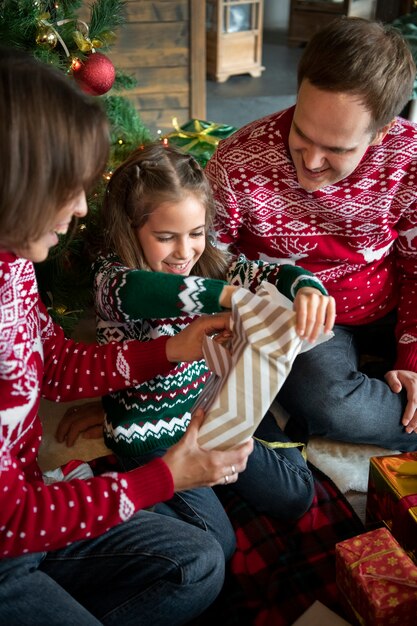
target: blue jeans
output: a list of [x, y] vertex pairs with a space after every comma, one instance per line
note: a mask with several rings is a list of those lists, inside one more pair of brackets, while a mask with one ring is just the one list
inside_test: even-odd
[[273, 415], [269, 411], [261, 421], [255, 433], [255, 442], [254, 449], [248, 460], [246, 470], [240, 474], [237, 482], [227, 486], [220, 486], [215, 489], [227, 489], [239, 494], [258, 511], [285, 520], [297, 519], [310, 508], [314, 493], [314, 483], [312, 475], [299, 449], [295, 448], [270, 448], [256, 439], [271, 443], [280, 442], [286, 443], [291, 441], [278, 426]]
[[[278, 400], [290, 415], [290, 421], [294, 420], [306, 428], [309, 435], [318, 435], [341, 441], [371, 444], [394, 450], [408, 451], [417, 450], [417, 433], [408, 434], [401, 423], [406, 401], [406, 392], [393, 393], [383, 378], [383, 374], [392, 369], [395, 356], [394, 329], [395, 318], [391, 315], [379, 321], [365, 326], [335, 326], [335, 337], [296, 358], [289, 376], [278, 395]], [[367, 364], [363, 362], [363, 354], [370, 354], [377, 359]], [[368, 367], [369, 375], [365, 372]]]
[[[248, 458], [246, 470], [239, 475], [237, 482], [230, 485], [221, 485], [213, 489], [208, 488], [196, 489], [175, 494], [174, 498], [155, 507], [157, 512], [176, 517], [209, 531], [221, 545], [227, 559], [232, 555], [235, 548], [235, 537], [231, 524], [216, 495], [217, 490], [230, 489], [241, 496], [258, 511], [282, 519], [298, 519], [309, 507], [314, 495], [314, 484], [312, 475], [298, 448], [270, 448], [256, 440], [254, 450]], [[272, 414], [268, 412], [262, 420], [255, 433], [256, 438], [269, 442], [291, 442], [278, 426]], [[161, 449], [142, 457], [134, 458], [120, 457], [121, 466], [126, 470], [143, 464], [155, 455], [162, 455], [165, 451]]]
[[[231, 523], [222, 505], [214, 492], [211, 488], [197, 488], [177, 493], [170, 500], [156, 504], [152, 510], [161, 515], [169, 516], [187, 523], [207, 532], [216, 540], [223, 550], [223, 558], [228, 561], [232, 556], [236, 547], [236, 540], [234, 531]], [[166, 452], [163, 448], [139, 457], [120, 457], [119, 461], [123, 469], [127, 471], [144, 464], [156, 456], [161, 456]]]
[[224, 555], [218, 542], [208, 533], [175, 519], [149, 511], [141, 511], [128, 521], [112, 529], [100, 537], [86, 541], [77, 542], [63, 549], [47, 553], [26, 555], [15, 558], [0, 560], [0, 623], [12, 626], [97, 626], [101, 624], [119, 626], [160, 626], [185, 624], [198, 615], [213, 602], [222, 587], [224, 576]]

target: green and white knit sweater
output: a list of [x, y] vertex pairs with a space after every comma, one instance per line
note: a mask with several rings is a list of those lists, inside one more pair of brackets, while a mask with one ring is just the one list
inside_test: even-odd
[[[244, 256], [238, 257], [230, 266], [227, 277], [227, 282], [193, 276], [185, 277], [162, 273], [127, 269], [114, 255], [106, 258], [100, 257], [94, 265], [94, 284], [97, 321], [97, 338], [100, 343], [130, 339], [146, 341], [165, 335], [172, 336], [184, 328], [197, 316], [222, 311], [218, 301], [224, 285], [228, 283], [246, 288], [256, 292], [261, 282], [266, 281], [275, 284], [279, 291], [292, 300], [299, 288], [309, 286], [317, 288], [323, 293], [327, 293], [321, 282], [312, 274], [297, 266], [247, 261]], [[188, 363], [180, 363], [174, 366], [167, 376], [158, 376], [147, 382], [128, 389], [107, 395], [103, 399], [105, 414], [104, 432], [106, 444], [120, 456], [136, 457], [161, 448], [167, 448], [179, 440], [184, 433], [191, 417], [190, 410], [209, 376], [205, 360]]]

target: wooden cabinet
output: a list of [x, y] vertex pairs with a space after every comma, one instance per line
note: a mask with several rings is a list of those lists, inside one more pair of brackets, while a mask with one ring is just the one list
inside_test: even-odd
[[376, 0], [291, 0], [289, 21], [288, 40], [288, 45], [297, 45], [306, 43], [317, 30], [339, 16], [343, 15], [371, 19], [375, 18]]
[[249, 73], [252, 77], [259, 77], [264, 69], [262, 65], [263, 0], [207, 0], [207, 75], [218, 82], [223, 82], [233, 75]]
[[417, 5], [416, 0], [377, 0], [376, 19], [385, 22], [390, 22], [400, 16], [411, 12], [417, 9]]
[[172, 117], [176, 117], [181, 125], [191, 118], [205, 119], [206, 115], [205, 11], [205, 0], [128, 0], [126, 3], [127, 23], [119, 29], [117, 41], [112, 48], [110, 56], [115, 66], [127, 73], [135, 76], [138, 86], [122, 94], [132, 100], [139, 112], [144, 123], [154, 132], [160, 129], [162, 133], [172, 131]]

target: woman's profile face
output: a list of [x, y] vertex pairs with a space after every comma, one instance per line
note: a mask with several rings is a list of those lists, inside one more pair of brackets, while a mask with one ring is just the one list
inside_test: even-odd
[[24, 258], [36, 263], [46, 260], [50, 249], [58, 244], [59, 239], [58, 235], [66, 233], [73, 217], [84, 217], [87, 213], [87, 205], [85, 193], [86, 192], [82, 191], [59, 210], [55, 215], [51, 223], [40, 237], [32, 241], [25, 247], [13, 250], [17, 256]]

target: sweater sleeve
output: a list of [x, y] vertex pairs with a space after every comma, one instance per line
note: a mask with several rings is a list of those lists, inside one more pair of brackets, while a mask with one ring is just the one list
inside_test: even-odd
[[398, 318], [396, 330], [397, 346], [397, 355], [395, 368], [417, 372], [417, 290], [416, 286], [417, 268], [417, 239], [416, 216], [417, 208], [414, 202], [406, 213], [397, 227], [399, 235], [396, 244], [399, 297], [398, 306]]
[[303, 287], [312, 287], [318, 289], [322, 294], [327, 295], [327, 291], [322, 283], [313, 273], [298, 266], [287, 264], [269, 263], [262, 261], [248, 261], [244, 255], [240, 255], [231, 265], [228, 270], [228, 279], [230, 284], [242, 286], [256, 293], [262, 281], [266, 281], [275, 285], [280, 293], [293, 301], [299, 289]]
[[153, 378], [158, 374], [165, 375], [175, 366], [166, 358], [166, 343], [169, 337], [163, 337], [147, 342], [136, 341], [114, 342], [105, 345], [87, 344], [79, 343], [65, 337], [61, 327], [53, 323], [43, 304], [39, 302], [42, 341], [44, 357], [44, 372], [41, 392], [43, 397], [53, 401], [62, 402], [84, 398], [96, 397], [112, 391], [134, 386]]
[[95, 304], [98, 315], [103, 319], [124, 323], [137, 320], [154, 318], [175, 317], [181, 312], [191, 314], [215, 313], [223, 310], [218, 301], [223, 288], [227, 283], [224, 281], [192, 276], [182, 276], [127, 268], [113, 258], [99, 260], [94, 266], [95, 275], [94, 280]]
[[0, 557], [10, 557], [29, 552], [39, 552], [61, 548], [75, 541], [92, 538], [102, 534], [112, 527], [128, 519], [138, 510], [171, 498], [173, 494], [173, 483], [170, 471], [162, 459], [156, 459], [144, 466], [127, 473], [110, 473], [86, 480], [74, 479], [67, 482], [58, 482], [48, 486], [40, 482], [27, 482], [20, 468], [19, 460], [11, 456], [0, 438], [0, 471], [2, 488], [0, 492]]
[[[222, 155], [228, 150], [229, 142], [227, 139], [220, 143], [217, 149], [207, 164], [205, 169], [205, 173], [210, 182], [213, 193], [216, 209], [214, 227], [219, 243], [227, 245], [234, 252], [239, 253], [235, 245], [239, 238], [239, 231], [242, 225], [243, 220], [241, 208], [236, 196], [232, 183], [229, 177], [227, 169], [223, 163]], [[231, 137], [235, 138], [236, 134]]]

